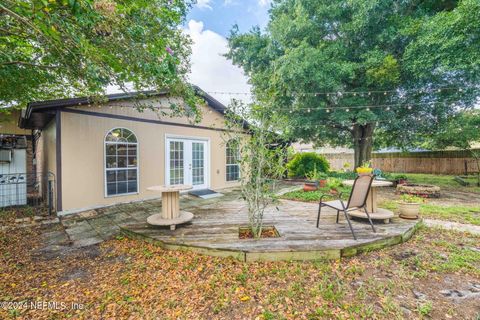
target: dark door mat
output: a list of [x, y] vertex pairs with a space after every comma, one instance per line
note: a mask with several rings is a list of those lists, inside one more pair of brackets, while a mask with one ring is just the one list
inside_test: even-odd
[[202, 189], [200, 190], [194, 190], [187, 193], [189, 194], [198, 197], [203, 198], [201, 199], [206, 199], [223, 196], [223, 194], [215, 192], [215, 191], [208, 189]]

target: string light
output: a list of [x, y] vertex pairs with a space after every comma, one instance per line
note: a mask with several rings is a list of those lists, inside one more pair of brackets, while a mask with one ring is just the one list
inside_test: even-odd
[[[341, 96], [350, 94], [354, 96], [368, 94], [366, 95], [370, 96], [374, 93], [383, 93], [383, 95], [387, 95], [389, 93], [413, 92], [424, 93], [433, 92], [452, 91], [456, 91], [463, 92], [465, 88], [470, 89], [479, 90], [480, 88], [479, 86], [472, 86], [463, 88], [453, 87], [445, 87], [425, 89], [400, 89], [386, 90], [352, 91], [346, 91], [324, 92], [305, 92], [301, 93], [297, 92], [291, 94], [298, 95], [309, 95], [318, 96], [325, 95], [328, 97], [331, 95]], [[212, 94], [216, 94], [221, 95], [221, 94], [228, 95], [252, 95], [252, 92], [230, 92], [214, 91], [210, 91], [206, 93]]]

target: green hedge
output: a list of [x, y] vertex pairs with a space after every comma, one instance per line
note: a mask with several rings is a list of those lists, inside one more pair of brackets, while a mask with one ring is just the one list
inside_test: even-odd
[[315, 169], [319, 172], [328, 172], [330, 167], [329, 163], [324, 156], [318, 154], [313, 152], [296, 153], [294, 156], [287, 164], [288, 173], [289, 177], [302, 178], [306, 178], [306, 175], [311, 172]]

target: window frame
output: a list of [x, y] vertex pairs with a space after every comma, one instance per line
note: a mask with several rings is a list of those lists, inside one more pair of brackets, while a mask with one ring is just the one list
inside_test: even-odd
[[[104, 153], [103, 157], [104, 187], [104, 198], [111, 198], [132, 195], [138, 195], [139, 193], [140, 182], [139, 179], [140, 175], [139, 174], [140, 169], [139, 162], [140, 164], [139, 155], [139, 144], [138, 139], [136, 133], [132, 130], [128, 128], [122, 127], [114, 127], [107, 131], [104, 137], [103, 144], [103, 149]], [[136, 157], [137, 161], [135, 167], [128, 167], [128, 158], [127, 161], [127, 167], [117, 168], [107, 168], [107, 145], [111, 145], [113, 144], [127, 144], [136, 146]], [[107, 171], [111, 171], [128, 170], [130, 169], [136, 169], [136, 187], [137, 191], [135, 192], [118, 193], [109, 195], [108, 192]], [[118, 129], [127, 130], [133, 134], [135, 138], [136, 142], [129, 142], [107, 141], [107, 138], [111, 132]], [[127, 182], [128, 180], [128, 171], [127, 172]], [[128, 190], [128, 183], [127, 185], [127, 192]]]
[[[240, 144], [238, 140], [238, 139], [233, 138], [229, 140], [228, 140], [225, 145], [225, 180], [228, 184], [229, 183], [239, 182], [241, 177], [240, 162]], [[238, 162], [235, 164], [229, 164], [227, 158], [228, 160], [228, 154], [229, 144], [232, 143], [236, 143], [237, 147], [238, 158]], [[238, 178], [234, 180], [228, 180], [228, 172], [227, 167], [237, 166], [238, 168]]]

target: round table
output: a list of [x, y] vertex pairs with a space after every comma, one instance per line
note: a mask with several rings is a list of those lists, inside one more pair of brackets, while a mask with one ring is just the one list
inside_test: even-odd
[[161, 213], [157, 213], [152, 215], [147, 218], [147, 224], [158, 226], [170, 226], [170, 230], [175, 230], [176, 225], [188, 222], [194, 218], [192, 213], [180, 210], [179, 198], [180, 196], [178, 192], [192, 189], [192, 185], [162, 185], [160, 186], [153, 186], [146, 189], [149, 191], [162, 193], [162, 209]]
[[[377, 207], [377, 188], [384, 187], [388, 187], [393, 185], [393, 183], [389, 181], [381, 180], [373, 180], [370, 191], [367, 197], [366, 207], [370, 216], [371, 220], [383, 220], [384, 224], [390, 222], [390, 219], [394, 217], [394, 213], [392, 211], [385, 209]], [[353, 210], [348, 212], [351, 217], [362, 218], [366, 219], [368, 218], [366, 214], [363, 210]], [[347, 186], [353, 186], [355, 180], [346, 180], [342, 183]]]

